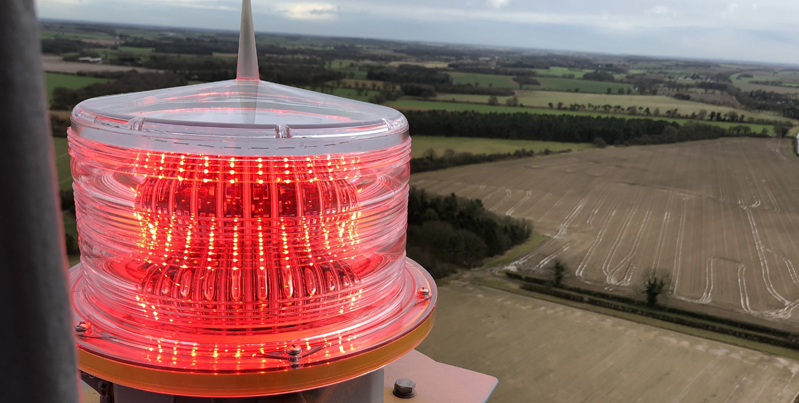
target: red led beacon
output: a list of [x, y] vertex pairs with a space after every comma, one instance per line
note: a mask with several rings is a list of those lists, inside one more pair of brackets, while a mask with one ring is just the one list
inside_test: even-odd
[[392, 362], [416, 347], [432, 328], [436, 298], [435, 283], [424, 269], [404, 256], [411, 142], [405, 117], [393, 109], [260, 81], [255, 60], [251, 20], [245, 5], [238, 80], [91, 99], [78, 105], [73, 112], [69, 140], [82, 262], [69, 271], [81, 371], [136, 389], [180, 395], [229, 397], [278, 394], [320, 387], [360, 376]]

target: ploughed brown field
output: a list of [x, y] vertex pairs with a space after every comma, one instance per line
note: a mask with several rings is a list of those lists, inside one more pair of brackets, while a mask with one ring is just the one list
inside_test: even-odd
[[537, 232], [552, 237], [505, 269], [544, 274], [555, 259], [563, 260], [569, 268], [567, 283], [639, 297], [644, 277], [653, 267], [670, 276], [671, 292], [667, 304], [789, 329], [799, 324], [799, 253], [799, 159], [791, 154], [789, 144], [781, 139], [729, 139], [658, 146], [619, 148], [469, 166], [414, 175], [410, 183], [431, 192], [481, 199], [485, 207], [496, 213], [531, 219]]

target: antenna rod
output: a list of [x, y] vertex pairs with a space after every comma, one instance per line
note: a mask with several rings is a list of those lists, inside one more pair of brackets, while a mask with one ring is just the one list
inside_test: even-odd
[[260, 80], [254, 27], [251, 0], [242, 0], [242, 11], [239, 46], [237, 72], [237, 80]]

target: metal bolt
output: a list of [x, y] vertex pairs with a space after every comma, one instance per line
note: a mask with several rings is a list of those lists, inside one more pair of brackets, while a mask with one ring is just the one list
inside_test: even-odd
[[84, 333], [88, 331], [90, 327], [88, 323], [86, 322], [80, 321], [75, 327], [75, 331], [79, 333]]
[[287, 354], [291, 356], [295, 356], [299, 355], [302, 351], [302, 349], [299, 345], [293, 344], [288, 347], [285, 350]]
[[400, 378], [395, 381], [393, 393], [396, 396], [403, 399], [408, 399], [413, 398], [416, 394], [415, 388], [416, 384], [413, 380], [405, 378]]
[[420, 297], [425, 299], [429, 297], [431, 292], [430, 293], [430, 289], [426, 287], [420, 287], [418, 290], [418, 294]]

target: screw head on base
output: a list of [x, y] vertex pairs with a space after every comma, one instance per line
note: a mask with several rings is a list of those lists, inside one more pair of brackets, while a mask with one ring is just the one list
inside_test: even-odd
[[395, 381], [393, 393], [396, 396], [403, 399], [408, 399], [413, 398], [416, 394], [415, 388], [416, 384], [413, 380], [405, 378], [400, 378]]
[[302, 353], [302, 349], [299, 345], [293, 344], [286, 348], [286, 353], [291, 356], [296, 356]]
[[81, 334], [85, 333], [90, 329], [90, 325], [86, 322], [82, 321], [75, 325], [75, 330], [76, 332]]
[[417, 292], [418, 292], [418, 296], [423, 299], [425, 299], [429, 298], [431, 294], [431, 290], [429, 288], [425, 287], [420, 287]]

